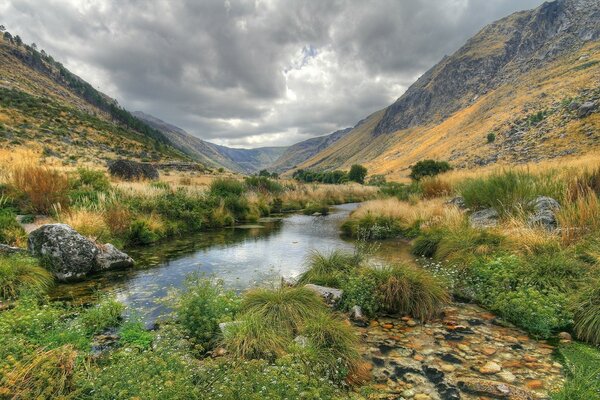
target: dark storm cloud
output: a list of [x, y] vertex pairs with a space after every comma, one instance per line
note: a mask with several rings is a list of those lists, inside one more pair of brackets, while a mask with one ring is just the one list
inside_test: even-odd
[[287, 144], [352, 125], [370, 113], [391, 103], [422, 73], [447, 54], [451, 54], [483, 26], [512, 12], [537, 6], [542, 0], [386, 0], [280, 1], [208, 0], [200, 1], [46, 0], [6, 0], [0, 4], [1, 23], [28, 42], [35, 42], [76, 73], [132, 110], [139, 109], [182, 127], [197, 136], [224, 144], [250, 146]]

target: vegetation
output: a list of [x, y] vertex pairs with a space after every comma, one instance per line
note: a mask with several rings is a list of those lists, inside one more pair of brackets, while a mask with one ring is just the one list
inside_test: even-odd
[[600, 391], [600, 353], [597, 349], [577, 343], [573, 343], [560, 347], [559, 354], [567, 373], [567, 380], [563, 388], [552, 395], [552, 400], [573, 400], [594, 399], [598, 398]]
[[348, 174], [344, 171], [339, 170], [322, 172], [318, 172], [307, 170], [299, 169], [293, 173], [293, 178], [301, 182], [308, 183], [316, 182], [332, 184], [340, 184], [347, 183], [349, 180]]
[[13, 255], [11, 256], [0, 256], [0, 301], [17, 299], [23, 293], [30, 293], [43, 294], [53, 285], [53, 277], [51, 273], [39, 265], [37, 260], [27, 256], [19, 255]]
[[361, 165], [353, 164], [355, 165], [352, 165], [350, 170], [348, 173], [348, 180], [363, 184], [367, 175], [367, 168]]
[[425, 160], [419, 161], [414, 165], [410, 167], [411, 171], [409, 175], [411, 179], [418, 181], [426, 176], [434, 176], [451, 170], [451, 167], [449, 163], [445, 161], [439, 161], [428, 159], [430, 160]]

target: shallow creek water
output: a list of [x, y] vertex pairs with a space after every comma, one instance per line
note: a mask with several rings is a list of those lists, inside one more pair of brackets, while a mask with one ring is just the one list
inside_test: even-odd
[[[268, 218], [251, 225], [243, 225], [232, 228], [200, 233], [142, 248], [127, 249], [127, 252], [137, 261], [134, 269], [104, 273], [80, 283], [59, 285], [53, 293], [54, 298], [67, 301], [86, 302], [98, 293], [108, 293], [113, 294], [147, 322], [151, 323], [168, 311], [162, 300], [172, 288], [181, 288], [187, 275], [194, 273], [217, 277], [223, 280], [228, 287], [241, 290], [254, 286], [275, 283], [282, 278], [293, 278], [303, 272], [307, 255], [313, 250], [326, 252], [335, 249], [354, 250], [354, 243], [340, 237], [340, 225], [357, 204], [346, 204], [335, 207], [328, 216], [308, 216], [295, 214], [279, 218]], [[384, 259], [394, 258], [393, 254], [406, 255], [407, 245], [400, 241], [388, 241], [378, 249]]]

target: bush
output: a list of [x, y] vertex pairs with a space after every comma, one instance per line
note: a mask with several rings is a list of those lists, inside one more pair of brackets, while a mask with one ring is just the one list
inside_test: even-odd
[[87, 186], [91, 188], [96, 191], [107, 192], [110, 188], [110, 182], [105, 174], [101, 171], [84, 168], [80, 168], [77, 170], [78, 174], [78, 178], [75, 184], [76, 187]]
[[364, 183], [367, 173], [367, 168], [361, 165], [353, 164], [355, 165], [352, 165], [350, 170], [348, 174], [348, 180], [356, 182], [362, 184]]
[[448, 196], [452, 194], [452, 188], [449, 183], [440, 179], [437, 177], [425, 177], [420, 181], [420, 185], [423, 198], [428, 199], [432, 199], [432, 198]]
[[413, 255], [421, 257], [432, 258], [435, 254], [438, 248], [439, 243], [443, 240], [443, 233], [438, 230], [433, 230], [431, 231], [422, 233], [421, 235], [416, 238], [412, 245], [411, 251]]
[[239, 299], [235, 293], [224, 289], [222, 281], [200, 278], [196, 276], [191, 276], [186, 281], [184, 290], [180, 295], [175, 307], [178, 320], [191, 336], [196, 343], [205, 351], [209, 350], [216, 344], [219, 334], [219, 323], [232, 320], [235, 316], [239, 307]]
[[341, 285], [343, 292], [340, 301], [340, 308], [348, 312], [353, 306], [359, 306], [367, 317], [375, 317], [380, 309], [380, 304], [379, 300], [375, 294], [377, 289], [377, 283], [376, 278], [365, 269], [354, 274], [348, 275]]
[[90, 334], [97, 334], [111, 327], [116, 327], [120, 322], [122, 313], [124, 309], [124, 305], [114, 299], [106, 298], [101, 300], [98, 304], [86, 309], [78, 316], [77, 320], [84, 330]]
[[144, 324], [139, 321], [134, 320], [124, 323], [119, 331], [119, 343], [126, 346], [139, 348], [140, 349], [147, 349], [151, 346], [154, 337], [152, 333], [145, 329]]
[[157, 241], [161, 238], [158, 233], [153, 231], [150, 226], [148, 222], [144, 220], [136, 220], [131, 223], [127, 237], [127, 241], [129, 245], [147, 245]]
[[348, 273], [359, 266], [360, 262], [360, 257], [355, 254], [347, 253], [340, 250], [334, 250], [328, 254], [324, 254], [317, 251], [312, 251], [308, 259], [307, 270], [301, 274], [297, 283], [301, 285], [309, 283], [337, 288], [341, 287], [342, 282]]
[[10, 178], [10, 183], [15, 190], [20, 194], [24, 194], [29, 201], [29, 205], [32, 211], [45, 214], [49, 214], [53, 211], [53, 207], [58, 204], [64, 208], [69, 205], [69, 198], [68, 196], [69, 184], [68, 178], [57, 171], [44, 167], [30, 165], [26, 166], [15, 167], [12, 171]]
[[437, 161], [429, 159], [430, 160], [425, 160], [419, 161], [414, 165], [410, 167], [411, 171], [409, 175], [410, 178], [416, 181], [420, 180], [426, 176], [434, 176], [451, 170], [452, 169], [449, 163], [445, 161]]
[[600, 282], [596, 280], [591, 282], [577, 297], [574, 309], [574, 330], [576, 335], [580, 340], [584, 340], [596, 345], [600, 345]]
[[0, 256], [0, 299], [5, 300], [16, 299], [22, 292], [33, 293], [38, 295], [44, 293], [53, 285], [53, 277], [51, 273], [39, 265], [38, 261], [33, 258], [22, 255], [15, 255], [11, 256]]
[[273, 193], [275, 194], [283, 192], [283, 186], [279, 183], [264, 176], [251, 176], [245, 178], [245, 183], [248, 189], [253, 190], [264, 193]]
[[493, 132], [489, 132], [486, 137], [488, 145], [489, 143], [493, 143], [496, 139], [496, 134]]
[[219, 197], [228, 197], [235, 196], [239, 197], [244, 193], [245, 187], [243, 183], [235, 179], [227, 178], [219, 178], [212, 181], [209, 188], [211, 195]]
[[396, 237], [402, 234], [411, 234], [410, 230], [405, 230], [400, 226], [400, 222], [396, 219], [390, 216], [376, 215], [369, 213], [362, 217], [355, 219], [351, 218], [347, 220], [342, 224], [341, 228], [344, 234], [350, 237], [358, 238], [362, 240], [378, 240]]

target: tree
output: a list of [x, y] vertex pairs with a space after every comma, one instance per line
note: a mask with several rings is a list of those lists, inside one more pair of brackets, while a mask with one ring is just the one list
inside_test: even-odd
[[489, 132], [487, 135], [487, 143], [492, 143], [494, 142], [496, 138], [496, 134], [493, 132]]
[[421, 160], [411, 167], [411, 172], [409, 176], [413, 179], [417, 181], [426, 176], [434, 176], [452, 169], [449, 163], [445, 161], [437, 161], [429, 159], [427, 160]]
[[356, 165], [352, 165], [350, 170], [348, 174], [348, 178], [350, 181], [359, 182], [357, 183], [363, 184], [367, 174], [367, 168], [361, 165], [355, 164]]
[[13, 38], [11, 34], [7, 31], [5, 31], [3, 36], [4, 40], [5, 40], [9, 42], [13, 43]]
[[263, 169], [259, 171], [258, 176], [269, 177], [272, 175], [265, 169]]
[[14, 38], [14, 40], [17, 46], [20, 47], [22, 44], [23, 43], [22, 40], [19, 35], [16, 35]]
[[6, 29], [4, 25], [0, 25], [0, 32], [2, 32], [6, 31]]

